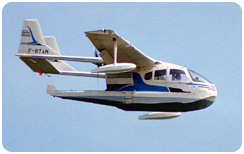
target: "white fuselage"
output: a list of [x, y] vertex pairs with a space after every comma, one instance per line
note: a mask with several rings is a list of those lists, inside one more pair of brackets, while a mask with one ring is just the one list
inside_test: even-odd
[[[146, 55], [112, 30], [107, 29], [84, 32], [96, 49], [94, 50], [99, 52], [99, 57], [63, 56], [60, 52], [55, 37], [51, 36], [43, 36], [38, 20], [32, 19], [26, 19], [23, 24], [18, 52], [17, 56], [33, 70], [41, 75], [44, 73], [49, 74], [80, 76], [101, 78], [105, 78], [107, 87], [105, 91], [64, 91], [56, 90], [55, 86], [51, 85], [48, 86], [47, 93], [59, 98], [67, 99], [90, 102], [100, 104], [114, 106], [127, 111], [166, 111], [161, 113], [156, 112], [151, 114], [140, 116], [139, 119], [166, 119], [180, 116], [181, 112], [196, 110], [205, 108], [211, 105], [215, 100], [217, 96], [217, 91], [214, 84], [213, 84], [199, 74], [184, 67], [177, 65], [158, 61]], [[64, 61], [88, 62], [96, 64], [98, 68], [94, 69], [90, 72], [82, 72], [78, 71]]]
[[[217, 91], [214, 84], [210, 83], [205, 80], [201, 81], [199, 76], [197, 81], [192, 78], [192, 76], [186, 67], [168, 63], [159, 62], [155, 67], [151, 68], [144, 68], [135, 70], [135, 72], [131, 72], [118, 75], [114, 74], [106, 74], [107, 90], [105, 91], [61, 91], [55, 90], [51, 95], [67, 99], [77, 100], [90, 102], [107, 105], [115, 106], [122, 109], [127, 110], [154, 111], [188, 111], [200, 109], [205, 108], [212, 104], [215, 100], [217, 96]], [[181, 80], [175, 79], [178, 72], [181, 76]]]

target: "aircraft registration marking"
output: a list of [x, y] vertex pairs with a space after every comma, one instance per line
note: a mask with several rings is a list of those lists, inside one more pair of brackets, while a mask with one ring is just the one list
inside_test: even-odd
[[29, 48], [28, 51], [28, 53], [32, 53], [41, 54], [48, 54], [49, 51], [48, 50], [40, 49], [35, 49]]

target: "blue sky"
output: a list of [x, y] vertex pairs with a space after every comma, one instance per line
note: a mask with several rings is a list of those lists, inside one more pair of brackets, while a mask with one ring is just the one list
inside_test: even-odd
[[[2, 139], [3, 147], [9, 151], [79, 151], [83, 152], [94, 151], [120, 151], [125, 152], [132, 151], [149, 151], [167, 152], [172, 151], [176, 152], [183, 151], [236, 151], [241, 147], [242, 139], [242, 39], [241, 7], [235, 3], [7, 3], [2, 10]], [[103, 28], [115, 30], [119, 35], [128, 40], [144, 53], [152, 58], [185, 66], [203, 75], [216, 85], [218, 92], [218, 98], [212, 106], [203, 110], [184, 113], [178, 118], [167, 120], [139, 121], [138, 116], [147, 112], [128, 112], [111, 107], [82, 102], [58, 99], [46, 94], [46, 88], [48, 84], [54, 84], [58, 89], [67, 90], [71, 89], [82, 90], [104, 90], [106, 86], [104, 80], [81, 77], [73, 77], [52, 75], [50, 77], [33, 73], [16, 55], [18, 48], [22, 26], [24, 19], [38, 19], [44, 35], [56, 37], [62, 55], [85, 56], [93, 56], [93, 46], [84, 33], [85, 31], [98, 30]], [[91, 64], [70, 62], [70, 64], [79, 71], [89, 71], [97, 66]]]

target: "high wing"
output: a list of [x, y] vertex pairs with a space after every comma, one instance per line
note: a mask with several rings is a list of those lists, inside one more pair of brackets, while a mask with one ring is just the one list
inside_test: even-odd
[[117, 62], [120, 63], [134, 63], [137, 67], [141, 68], [142, 67], [147, 67], [154, 66], [155, 62], [157, 61], [147, 56], [138, 49], [133, 46], [130, 42], [124, 39], [114, 32], [115, 31], [109, 30], [98, 30], [96, 31], [91, 31], [85, 32], [86, 35], [97, 49], [100, 51], [100, 55], [102, 58], [105, 64], [112, 64], [114, 61], [114, 40], [117, 40]]

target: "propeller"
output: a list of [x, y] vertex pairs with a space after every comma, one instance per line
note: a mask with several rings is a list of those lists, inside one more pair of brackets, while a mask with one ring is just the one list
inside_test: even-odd
[[[100, 57], [99, 52], [94, 46], [94, 53], [95, 57]], [[97, 67], [103, 66], [101, 65], [103, 64], [92, 63], [98, 66]]]

